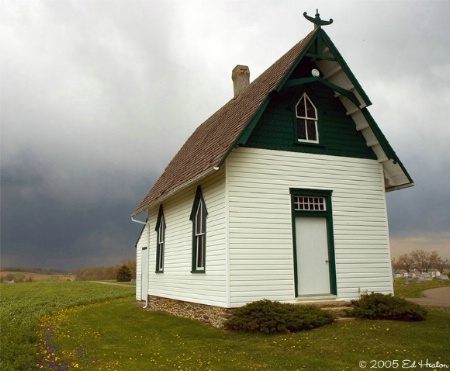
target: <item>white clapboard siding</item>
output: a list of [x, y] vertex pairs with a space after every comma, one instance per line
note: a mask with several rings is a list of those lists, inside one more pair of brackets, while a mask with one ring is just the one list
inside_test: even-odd
[[[166, 225], [164, 271], [163, 273], [155, 273], [156, 261], [156, 231], [151, 233], [149, 257], [150, 276], [149, 294], [157, 296], [224, 307], [228, 306], [228, 301], [226, 251], [226, 225], [224, 196], [225, 188], [225, 176], [223, 168], [200, 182], [185, 189], [171, 197], [163, 203], [163, 207]], [[192, 267], [192, 223], [190, 216], [196, 192], [197, 185], [201, 186], [203, 195], [208, 213], [206, 229], [206, 273], [191, 273]], [[153, 232], [156, 225], [159, 205], [150, 211], [150, 226]]]
[[292, 222], [290, 188], [320, 189], [333, 191], [332, 200], [338, 299], [357, 298], [360, 292], [369, 291], [391, 292], [392, 288], [387, 220], [382, 167], [377, 161], [373, 160], [245, 148], [239, 148], [231, 153], [227, 160], [227, 181], [229, 209], [230, 287], [231, 306], [239, 306], [248, 302], [265, 298], [274, 300], [289, 301], [295, 300]]
[[148, 249], [148, 228], [146, 224], [143, 229], [140, 235], [136, 245], [136, 300], [145, 300], [145, 293], [142, 293], [142, 248], [147, 247]]

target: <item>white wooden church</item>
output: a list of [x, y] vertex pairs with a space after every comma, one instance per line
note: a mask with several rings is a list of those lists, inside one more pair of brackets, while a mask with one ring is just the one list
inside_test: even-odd
[[195, 130], [133, 213], [133, 219], [142, 212], [146, 219], [136, 245], [137, 261], [136, 299], [146, 301], [146, 306], [184, 316], [213, 321], [214, 315], [256, 300], [267, 299], [284, 302], [355, 299], [363, 292], [393, 293], [385, 193], [414, 185], [412, 179], [367, 109], [372, 103], [322, 26], [333, 22], [310, 17], [304, 16], [316, 25], [313, 30], [250, 84], [248, 66], [237, 65], [233, 70], [234, 97]]

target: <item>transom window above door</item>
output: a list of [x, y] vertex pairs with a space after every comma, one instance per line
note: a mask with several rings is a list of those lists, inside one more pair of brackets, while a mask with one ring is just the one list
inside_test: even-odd
[[294, 196], [294, 207], [296, 211], [326, 211], [326, 198], [324, 197], [308, 196]]
[[295, 106], [296, 114], [298, 141], [303, 142], [319, 143], [318, 122], [318, 117], [317, 110], [311, 100], [305, 92]]

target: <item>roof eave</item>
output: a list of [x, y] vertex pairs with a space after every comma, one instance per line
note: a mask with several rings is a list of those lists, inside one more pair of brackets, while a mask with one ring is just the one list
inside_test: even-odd
[[218, 166], [213, 166], [195, 177], [186, 182], [180, 184], [179, 186], [175, 187], [168, 192], [161, 195], [150, 202], [149, 203], [137, 208], [131, 215], [133, 217], [143, 212], [147, 211], [153, 207], [158, 205], [162, 203], [174, 194], [188, 187], [204, 178], [214, 172], [220, 169]]

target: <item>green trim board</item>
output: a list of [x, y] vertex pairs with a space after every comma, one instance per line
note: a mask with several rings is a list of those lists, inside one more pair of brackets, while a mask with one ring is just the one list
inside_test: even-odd
[[[295, 152], [299, 152], [358, 158], [364, 158], [376, 160], [377, 156], [367, 144], [363, 134], [355, 129], [355, 124], [352, 118], [346, 114], [346, 110], [339, 99], [334, 98], [334, 91], [327, 86], [316, 81], [305, 85], [292, 87], [277, 95], [271, 102], [247, 141], [247, 147]], [[318, 127], [319, 143], [298, 142], [297, 119], [295, 113], [295, 106], [305, 92], [308, 96], [318, 111]]]
[[321, 36], [334, 57], [344, 71], [347, 76], [364, 101], [367, 107], [372, 104], [369, 98], [356, 78], [350, 69], [342, 56], [334, 44], [331, 39], [324, 30], [320, 29]]
[[343, 95], [348, 98], [351, 102], [355, 104], [356, 107], [359, 107], [359, 103], [356, 97], [353, 93], [334, 84], [328, 81], [318, 77], [308, 77], [310, 78], [291, 79], [286, 83], [285, 88], [293, 87], [307, 84], [317, 82], [325, 85], [332, 89], [338, 93]]
[[[298, 281], [297, 250], [297, 242], [295, 221], [297, 217], [325, 217], [327, 221], [328, 254], [329, 264], [330, 294], [337, 295], [336, 267], [335, 258], [334, 234], [332, 210], [332, 190], [290, 188], [291, 201], [291, 216], [292, 222], [293, 244], [294, 272], [295, 296], [299, 297], [298, 289], [299, 285]], [[294, 200], [296, 196], [311, 196], [324, 197], [326, 204], [326, 211], [300, 211], [295, 209]]]
[[222, 160], [219, 166], [221, 166], [228, 156], [232, 149], [246, 144], [248, 139], [252, 133], [255, 127], [268, 106], [272, 98], [275, 97], [284, 85], [287, 80], [291, 75], [292, 72], [297, 66], [304, 56], [304, 55], [314, 42], [315, 38], [313, 37], [306, 45], [303, 49], [302, 53], [300, 53], [288, 71], [283, 77], [280, 82], [266, 98], [252, 118], [249, 121], [249, 122], [245, 128], [237, 138], [235, 142], [231, 147]]

